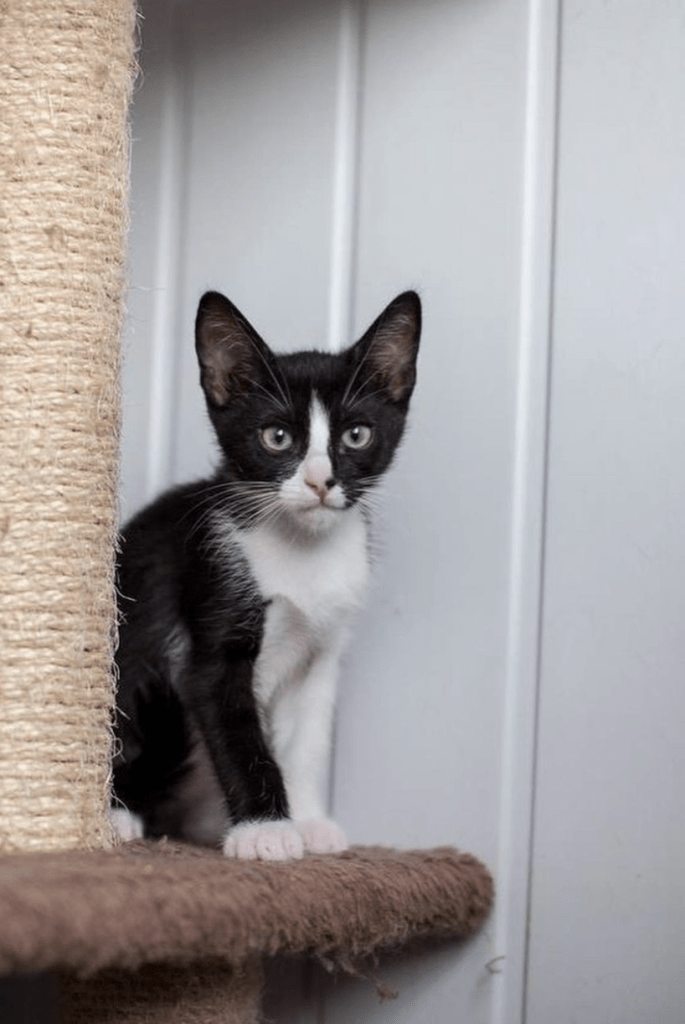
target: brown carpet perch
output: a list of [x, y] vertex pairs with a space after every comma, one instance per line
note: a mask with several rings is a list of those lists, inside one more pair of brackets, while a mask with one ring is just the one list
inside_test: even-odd
[[332, 958], [348, 958], [402, 944], [419, 937], [444, 938], [464, 937], [472, 933], [489, 909], [493, 886], [486, 869], [473, 857], [449, 848], [404, 852], [378, 847], [358, 847], [344, 853], [276, 863], [231, 860], [209, 851], [168, 843], [135, 842], [113, 851], [7, 856], [0, 859], [0, 972], [68, 969], [85, 976], [107, 967], [137, 968], [143, 964], [164, 961], [187, 963], [205, 957], [219, 957], [235, 965], [252, 953], [313, 952]]
[[[465, 938], [482, 922], [491, 905], [493, 888], [489, 873], [474, 857], [449, 848], [403, 852], [381, 847], [358, 847], [337, 856], [308, 857], [300, 861], [269, 863], [230, 860], [212, 852], [169, 843], [137, 842], [109, 851], [54, 853], [2, 857], [0, 867], [0, 972], [61, 971], [61, 1021], [251, 1020], [257, 1021], [262, 956], [279, 953], [311, 953], [342, 964], [419, 940]], [[194, 998], [199, 1000], [196, 1019], [190, 1010]], [[233, 1017], [225, 1017], [230, 1003]]]

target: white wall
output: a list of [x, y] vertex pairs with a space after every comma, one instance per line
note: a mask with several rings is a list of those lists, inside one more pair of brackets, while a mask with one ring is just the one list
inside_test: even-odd
[[353, 841], [427, 846], [450, 842], [484, 857], [498, 878], [497, 912], [473, 941], [385, 967], [383, 978], [400, 991], [400, 1000], [380, 1005], [369, 984], [328, 985], [289, 969], [273, 1012], [280, 1022], [403, 1021], [518, 1024], [633, 1022], [681, 1022], [685, 988], [676, 960], [685, 932], [676, 911], [682, 901], [682, 686], [683, 543], [685, 350], [682, 334], [684, 127], [684, 8], [675, 2], [565, 0], [310, 0], [148, 0], [143, 5], [143, 77], [134, 108], [132, 285], [125, 390], [123, 506], [128, 515], [166, 483], [205, 474], [213, 458], [194, 362], [192, 324], [197, 298], [207, 286], [224, 289], [275, 347], [337, 346], [357, 335], [396, 292], [414, 285], [425, 300], [425, 329], [411, 430], [388, 487], [382, 560], [371, 605], [361, 618], [340, 693], [333, 808]]
[[576, 1], [564, 5], [556, 266], [539, 743], [531, 924], [528, 1024], [685, 1020], [685, 980], [679, 955], [684, 940], [685, 770], [685, 318], [685, 7], [679, 3], [615, 0], [601, 5]]

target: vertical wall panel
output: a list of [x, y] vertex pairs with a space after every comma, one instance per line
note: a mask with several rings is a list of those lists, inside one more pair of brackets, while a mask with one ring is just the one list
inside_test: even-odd
[[134, 94], [132, 138], [130, 269], [130, 284], [123, 370], [124, 409], [122, 436], [122, 512], [125, 518], [169, 481], [171, 466], [173, 386], [175, 365], [177, 287], [182, 196], [183, 75], [176, 44], [176, 19], [161, 4], [147, 5], [141, 24], [143, 48], [141, 53], [142, 71]]
[[682, 966], [685, 840], [683, 821], [685, 610], [685, 340], [683, 327], [685, 134], [685, 10], [678, 2], [565, 0], [563, 18], [558, 222], [544, 632], [527, 1024], [641, 1024], [646, 1020], [680, 1024], [685, 1000]]

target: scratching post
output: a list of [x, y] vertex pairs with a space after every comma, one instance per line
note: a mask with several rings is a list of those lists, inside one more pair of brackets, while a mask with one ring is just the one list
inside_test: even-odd
[[127, 118], [132, 79], [135, 11], [131, 0], [5, 0], [0, 15], [0, 306], [0, 851], [104, 847], [112, 842], [106, 816], [109, 760], [114, 608], [113, 572], [119, 421], [119, 350], [129, 161]]
[[365, 848], [283, 864], [246, 863], [164, 842], [114, 845], [106, 816], [111, 753], [112, 661], [116, 622], [113, 581], [119, 417], [119, 353], [128, 177], [128, 106], [132, 84], [135, 10], [132, 0], [1, 0], [0, 7], [0, 622], [0, 973], [55, 972], [62, 1024], [257, 1024], [263, 959], [277, 953], [317, 955], [329, 964], [352, 967], [359, 958], [422, 939], [443, 940], [468, 936], [487, 915], [492, 899], [491, 875], [475, 858], [452, 849], [408, 852]]

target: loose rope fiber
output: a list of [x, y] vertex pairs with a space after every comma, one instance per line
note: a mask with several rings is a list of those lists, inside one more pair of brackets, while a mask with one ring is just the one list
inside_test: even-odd
[[124, 276], [129, 154], [128, 111], [134, 68], [135, 9], [131, 0], [0, 0], [0, 851], [17, 851], [104, 847], [113, 841], [106, 815], [111, 744], [112, 664], [115, 616], [113, 570], [118, 470], [120, 328]]

